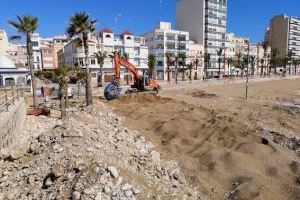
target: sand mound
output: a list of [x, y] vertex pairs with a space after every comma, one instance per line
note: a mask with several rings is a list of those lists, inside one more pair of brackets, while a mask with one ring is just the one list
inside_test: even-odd
[[171, 101], [171, 99], [165, 98], [158, 96], [147, 93], [140, 93], [136, 94], [130, 94], [122, 96], [120, 99], [114, 101], [116, 102], [113, 103], [120, 103], [121, 105], [125, 103], [158, 103], [162, 103], [166, 102]]
[[188, 92], [187, 94], [197, 98], [216, 98], [219, 97], [215, 94], [208, 93], [202, 90], [195, 90], [197, 91]]
[[[185, 173], [194, 184], [199, 184], [201, 188], [205, 188], [208, 194], [210, 194], [212, 199], [287, 199], [292, 200], [300, 198], [300, 185], [296, 183], [299, 179], [299, 162], [285, 151], [272, 143], [262, 142], [262, 138], [258, 136], [254, 130], [249, 129], [243, 124], [236, 120], [236, 116], [222, 113], [200, 106], [195, 106], [175, 100], [141, 94], [141, 95], [125, 97], [121, 99], [119, 103], [115, 103], [113, 106], [124, 115], [129, 123], [135, 128], [139, 129], [159, 147], [166, 157], [179, 160]], [[194, 93], [201, 97], [215, 97], [215, 95], [208, 95], [202, 92], [197, 91]]]

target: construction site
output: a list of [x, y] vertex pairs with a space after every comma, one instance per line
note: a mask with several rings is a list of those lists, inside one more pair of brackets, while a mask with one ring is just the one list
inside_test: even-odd
[[163, 91], [156, 97], [145, 94], [127, 96], [108, 103], [115, 111], [125, 118], [127, 124], [155, 144], [162, 154], [163, 158], [178, 161], [182, 171], [191, 184], [195, 185], [212, 199], [287, 199], [294, 200], [300, 197], [299, 173], [300, 143], [300, 80], [277, 80], [250, 83], [250, 93], [247, 101], [245, 98], [245, 84], [235, 84], [216, 86], [211, 86], [207, 88]]

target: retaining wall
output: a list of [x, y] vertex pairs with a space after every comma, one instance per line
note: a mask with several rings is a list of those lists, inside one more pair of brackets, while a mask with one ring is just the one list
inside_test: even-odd
[[26, 106], [25, 102], [23, 98], [22, 99], [21, 97], [19, 101], [15, 101], [14, 105], [11, 105], [8, 112], [4, 112], [0, 113], [0, 149], [10, 147], [14, 142], [18, 140], [18, 137], [21, 137], [22, 127], [24, 122], [26, 118]]

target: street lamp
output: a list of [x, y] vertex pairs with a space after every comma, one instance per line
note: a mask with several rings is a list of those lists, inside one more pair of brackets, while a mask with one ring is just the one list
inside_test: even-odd
[[248, 92], [249, 78], [249, 64], [250, 50], [250, 38], [248, 41], [248, 48], [247, 63], [247, 69], [246, 84], [246, 101], [248, 98]]

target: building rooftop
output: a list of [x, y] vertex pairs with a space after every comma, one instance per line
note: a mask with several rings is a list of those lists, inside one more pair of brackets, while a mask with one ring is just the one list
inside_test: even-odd
[[12, 69], [16, 68], [16, 67], [10, 59], [6, 56], [0, 56], [0, 70], [1, 68], [4, 69], [2, 68], [8, 69]]
[[99, 32], [102, 33], [113, 33], [109, 28], [106, 27], [104, 28]]
[[133, 33], [132, 33], [127, 30], [124, 31], [120, 34], [123, 35], [133, 35]]

